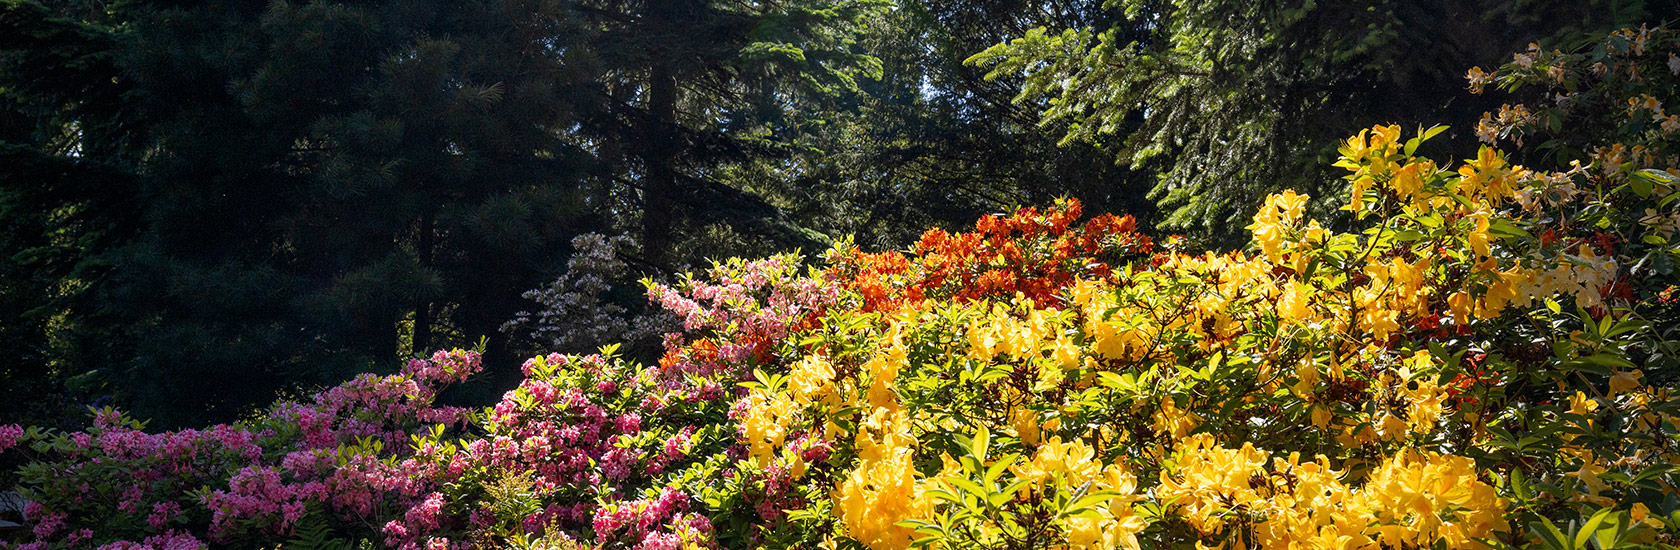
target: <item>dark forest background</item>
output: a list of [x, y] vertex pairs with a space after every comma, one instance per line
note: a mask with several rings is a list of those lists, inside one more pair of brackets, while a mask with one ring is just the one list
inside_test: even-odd
[[[906, 247], [927, 227], [959, 227], [982, 215], [1074, 196], [1091, 212], [1131, 212], [1155, 232], [1187, 234], [1190, 246], [1218, 248], [1235, 244], [1257, 197], [1286, 186], [1320, 196], [1339, 191], [1329, 166], [1338, 140], [1376, 123], [1454, 126], [1429, 146], [1445, 153], [1474, 146], [1474, 120], [1513, 98], [1466, 93], [1466, 70], [1499, 65], [1529, 45], [1568, 49], [1617, 28], [1672, 21], [1680, 9], [1669, 2], [1490, 0], [1205, 1], [563, 0], [172, 1], [0, 0], [0, 354], [0, 419], [56, 425], [87, 405], [115, 404], [163, 427], [229, 420], [280, 395], [343, 380], [355, 372], [392, 370], [403, 356], [484, 341], [489, 365], [510, 381], [528, 347], [501, 326], [535, 304], [521, 295], [566, 274], [574, 236], [590, 233], [631, 237], [616, 293], [604, 298], [634, 315], [646, 307], [633, 280], [668, 277], [716, 258], [798, 249], [812, 256], [847, 238], [868, 250]], [[502, 381], [493, 375], [467, 391], [493, 395]]]

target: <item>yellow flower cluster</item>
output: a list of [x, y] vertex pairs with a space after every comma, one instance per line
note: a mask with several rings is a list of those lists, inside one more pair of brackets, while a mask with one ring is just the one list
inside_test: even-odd
[[1339, 150], [1343, 155], [1343, 161], [1339, 166], [1350, 161], [1356, 164], [1349, 166], [1356, 171], [1349, 179], [1352, 183], [1352, 194], [1348, 209], [1357, 213], [1365, 210], [1366, 195], [1378, 177], [1389, 177], [1395, 170], [1396, 166], [1393, 159], [1400, 150], [1400, 145], [1397, 141], [1401, 131], [1398, 125], [1388, 126], [1376, 126], [1346, 140]]
[[1331, 467], [1325, 456], [1303, 463], [1297, 453], [1277, 458], [1246, 443], [1239, 450], [1220, 447], [1205, 433], [1184, 440], [1177, 452], [1176, 469], [1163, 472], [1155, 497], [1164, 502], [1172, 502], [1192, 527], [1205, 536], [1224, 535], [1229, 548], [1294, 548], [1363, 549], [1428, 547], [1439, 541], [1452, 548], [1483, 548], [1479, 540], [1510, 529], [1503, 517], [1504, 503], [1497, 498], [1493, 487], [1479, 480], [1473, 462], [1468, 458], [1411, 450], [1401, 452], [1379, 466], [1359, 488], [1343, 482], [1348, 475]]
[[1114, 494], [1105, 504], [1088, 514], [1077, 515], [1068, 519], [1068, 549], [1085, 549], [1140, 548], [1136, 535], [1149, 525], [1136, 514], [1132, 504], [1144, 498], [1136, 494], [1136, 476], [1121, 465], [1113, 464], [1104, 465], [1095, 455], [1095, 451], [1082, 441], [1076, 439], [1064, 443], [1060, 438], [1051, 438], [1038, 448], [1030, 462], [1016, 463], [1009, 468], [1016, 478], [1028, 482], [1019, 490], [1043, 493], [1053, 478], [1060, 477], [1064, 485], [1070, 487], [1088, 487], [1090, 491], [1107, 491]]
[[1458, 173], [1461, 177], [1457, 184], [1457, 191], [1477, 201], [1481, 201], [1497, 206], [1505, 200], [1514, 196], [1516, 189], [1522, 181], [1531, 179], [1532, 175], [1525, 169], [1508, 165], [1500, 153], [1491, 147], [1485, 145], [1480, 147], [1476, 159], [1458, 168]]
[[1366, 525], [1362, 532], [1367, 538], [1352, 537], [1350, 548], [1375, 548], [1372, 542], [1387, 547], [1427, 547], [1440, 540], [1452, 548], [1480, 548], [1485, 546], [1478, 541], [1510, 529], [1503, 516], [1505, 505], [1492, 486], [1482, 481], [1471, 458], [1408, 449], [1392, 457], [1371, 475], [1349, 507], [1369, 515], [1349, 520], [1347, 525]]
[[797, 407], [790, 395], [765, 389], [753, 389], [747, 397], [748, 403], [746, 416], [740, 421], [740, 427], [750, 455], [758, 461], [760, 468], [768, 465], [768, 459], [784, 448], [787, 435], [787, 428], [799, 414]]
[[[790, 427], [805, 419], [804, 413], [814, 407], [823, 412], [840, 410], [856, 403], [855, 393], [848, 384], [838, 380], [829, 359], [821, 354], [814, 354], [796, 363], [785, 379], [785, 390], [779, 391], [775, 387], [761, 386], [752, 388], [746, 397], [748, 404], [745, 417], [740, 420], [741, 430], [750, 455], [762, 467], [767, 466], [770, 459], [779, 455], [797, 478], [803, 477], [807, 466], [800, 452], [785, 445]], [[830, 419], [823, 423], [823, 435], [833, 437], [841, 431]]]
[[915, 530], [898, 524], [904, 520], [930, 516], [932, 501], [925, 496], [913, 464], [917, 439], [911, 434], [909, 423], [903, 411], [895, 411], [877, 407], [859, 430], [856, 439], [860, 464], [846, 476], [834, 492], [833, 498], [846, 535], [876, 550], [901, 550], [909, 548]]
[[1111, 491], [1119, 494], [1097, 510], [1095, 514], [1074, 516], [1067, 519], [1068, 535], [1068, 548], [1076, 550], [1087, 549], [1121, 549], [1136, 550], [1140, 548], [1138, 534], [1148, 527], [1148, 522], [1136, 514], [1134, 503], [1145, 498], [1136, 494], [1136, 477], [1122, 468], [1112, 465], [1103, 469], [1103, 476], [1096, 481], [1095, 487], [1099, 490]]
[[1004, 304], [994, 304], [989, 316], [983, 322], [971, 326], [968, 331], [969, 354], [972, 358], [989, 361], [1001, 353], [1017, 360], [1030, 360], [1039, 358], [1047, 336], [1051, 334], [1053, 320], [1046, 310], [1028, 307], [1026, 317], [1018, 320]]
[[1284, 241], [1289, 230], [1300, 223], [1303, 209], [1309, 197], [1305, 195], [1298, 195], [1292, 190], [1287, 190], [1282, 193], [1270, 195], [1265, 203], [1253, 218], [1254, 223], [1250, 226], [1255, 242], [1259, 244], [1264, 254], [1275, 264], [1281, 261]]

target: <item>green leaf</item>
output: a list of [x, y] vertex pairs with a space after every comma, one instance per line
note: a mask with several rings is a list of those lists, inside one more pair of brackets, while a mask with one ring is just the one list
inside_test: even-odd
[[1500, 218], [1493, 221], [1490, 225], [1489, 232], [1500, 237], [1521, 237], [1527, 239], [1534, 239], [1533, 235], [1507, 219]]
[[1624, 370], [1637, 368], [1636, 365], [1624, 358], [1610, 353], [1600, 353], [1594, 355], [1581, 358], [1581, 361], [1597, 365], [1601, 365], [1623, 369]]
[[1014, 464], [1019, 455], [1014, 453], [1011, 453], [1000, 458], [987, 469], [984, 478], [988, 484], [994, 484], [1010, 466]]
[[1019, 479], [1002, 488], [991, 496], [991, 504], [994, 506], [999, 506], [1013, 499], [1017, 492], [1026, 485], [1028, 481]]
[[1099, 491], [1094, 493], [1084, 496], [1067, 504], [1058, 515], [1058, 517], [1071, 517], [1078, 513], [1086, 511], [1092, 511], [1092, 509], [1112, 499], [1120, 493], [1110, 491]]
[[1642, 177], [1636, 177], [1640, 174], [1636, 173], [1635, 177], [1629, 178], [1629, 186], [1640, 198], [1648, 198], [1651, 194], [1655, 184], [1649, 179]]
[[1540, 516], [1539, 523], [1530, 523], [1530, 530], [1549, 548], [1556, 550], [1574, 550], [1566, 541], [1566, 537], [1550, 519]]
[[1403, 154], [1408, 157], [1412, 156], [1422, 141], [1420, 137], [1414, 137], [1406, 142], [1403, 149]]
[[1575, 534], [1573, 541], [1573, 548], [1583, 548], [1587, 547], [1588, 541], [1597, 530], [1600, 524], [1613, 512], [1613, 508], [1606, 507], [1601, 509], [1586, 521], [1579, 530]]
[[957, 477], [959, 478], [948, 478], [943, 480], [954, 487], [974, 496], [977, 499], [983, 500], [990, 496], [991, 492], [972, 481], [973, 480]]

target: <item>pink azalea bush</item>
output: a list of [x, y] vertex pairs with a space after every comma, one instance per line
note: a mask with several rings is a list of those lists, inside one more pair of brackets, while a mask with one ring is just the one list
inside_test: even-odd
[[302, 400], [277, 403], [253, 421], [161, 433], [143, 432], [143, 423], [110, 409], [95, 411], [91, 428], [70, 433], [0, 425], [0, 452], [23, 452], [32, 461], [18, 473], [29, 504], [29, 529], [21, 541], [0, 541], [0, 548], [184, 549], [214, 547], [267, 548], [291, 539], [306, 522], [324, 526], [335, 537], [408, 550], [519, 544], [603, 546], [644, 549], [717, 548], [721, 542], [750, 542], [764, 538], [763, 519], [777, 519], [789, 497], [787, 474], [741, 471], [735, 464], [746, 455], [731, 420], [755, 368], [774, 360], [789, 333], [834, 303], [840, 291], [818, 274], [803, 274], [796, 256], [780, 256], [754, 262], [734, 261], [716, 266], [705, 280], [691, 278], [673, 286], [650, 284], [649, 299], [684, 320], [684, 330], [665, 336], [666, 353], [656, 366], [637, 366], [615, 356], [612, 348], [591, 356], [546, 355], [524, 363], [525, 380], [493, 406], [477, 412], [433, 403], [440, 390], [482, 369], [477, 352], [444, 351], [408, 362], [397, 375], [366, 374]]
[[313, 396], [309, 402], [281, 402], [251, 422], [160, 433], [142, 432], [143, 424], [110, 409], [96, 411], [90, 429], [71, 433], [54, 433], [36, 428], [0, 427], [0, 449], [20, 444], [34, 460], [19, 472], [26, 497], [32, 500], [24, 512], [32, 523], [29, 540], [16, 548], [170, 549], [233, 546], [285, 538], [305, 516], [313, 515], [346, 525], [372, 521], [411, 506], [436, 486], [425, 467], [430, 461], [408, 445], [414, 435], [435, 427], [460, 429], [469, 417], [466, 409], [433, 405], [439, 389], [481, 370], [478, 353], [453, 351], [411, 361], [397, 374], [383, 377], [367, 374]]

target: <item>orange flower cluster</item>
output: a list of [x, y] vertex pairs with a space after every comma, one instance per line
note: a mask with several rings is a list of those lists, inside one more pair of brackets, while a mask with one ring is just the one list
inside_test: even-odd
[[978, 220], [975, 231], [953, 234], [937, 228], [926, 231], [909, 255], [895, 251], [867, 253], [851, 247], [831, 257], [830, 277], [862, 295], [865, 311], [884, 311], [929, 300], [971, 301], [992, 298], [1009, 298], [1018, 293], [1049, 308], [1062, 305], [1058, 294], [1080, 279], [1108, 279], [1114, 266], [1151, 255], [1154, 247], [1151, 238], [1136, 231], [1136, 221], [1130, 216], [1100, 215], [1078, 224], [1083, 208], [1077, 199], [1063, 199], [1041, 212], [1038, 208], [1023, 208], [1006, 217], [989, 215]]

